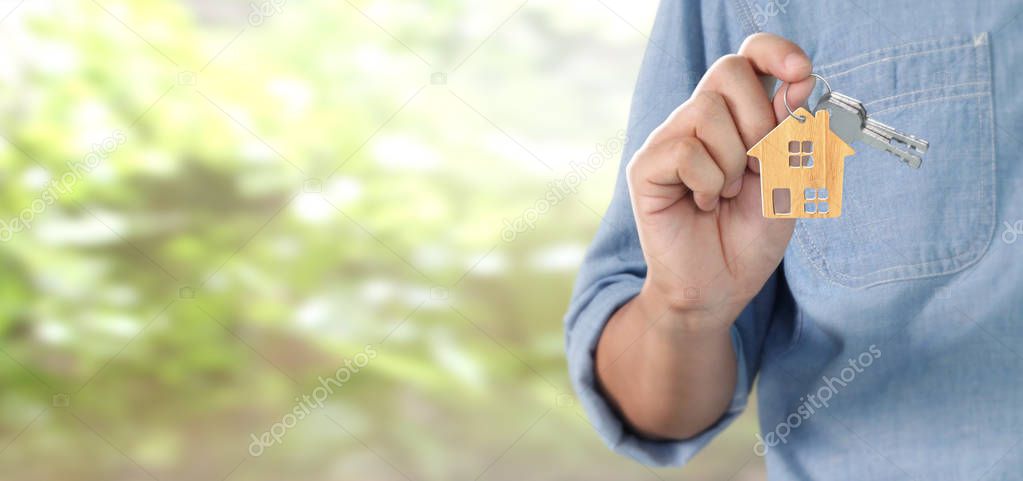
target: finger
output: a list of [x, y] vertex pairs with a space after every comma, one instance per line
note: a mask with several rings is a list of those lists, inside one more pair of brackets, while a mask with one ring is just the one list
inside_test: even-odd
[[778, 122], [784, 120], [789, 114], [784, 102], [784, 97], [785, 89], [788, 88], [788, 102], [790, 107], [794, 110], [800, 106], [804, 106], [808, 99], [815, 85], [815, 77], [809, 77], [801, 81], [789, 84], [783, 84], [776, 93], [773, 102], [774, 113]]
[[760, 169], [759, 160], [755, 157], [751, 156], [747, 156], [747, 166], [753, 173], [760, 174]]
[[711, 211], [717, 207], [724, 184], [724, 174], [704, 145], [700, 140], [694, 137], [687, 137], [679, 140], [675, 149], [674, 159], [676, 163], [678, 179], [692, 192], [694, 201], [699, 208], [705, 211]]
[[696, 88], [696, 92], [716, 92], [724, 98], [729, 111], [740, 134], [744, 147], [751, 147], [776, 125], [776, 121], [770, 99], [748, 58], [734, 54], [722, 57], [714, 63]]
[[757, 33], [746, 38], [740, 47], [738, 53], [749, 60], [757, 72], [771, 75], [785, 82], [797, 82], [809, 76], [812, 66], [810, 59], [798, 45], [780, 36], [768, 33]]
[[[656, 211], [669, 206], [690, 191], [697, 206], [702, 210], [709, 211], [716, 208], [721, 191], [724, 186], [724, 174], [700, 140], [694, 137], [683, 137], [673, 141], [650, 146], [630, 163], [630, 185], [636, 188], [633, 194], [639, 198], [652, 198], [665, 200], [648, 205], [651, 211]], [[684, 190], [678, 193], [680, 187]]]
[[724, 97], [714, 92], [702, 92], [693, 97], [688, 103], [686, 111], [691, 123], [695, 126], [694, 132], [724, 174], [724, 188], [721, 195], [728, 198], [736, 197], [742, 188], [742, 179], [746, 169], [746, 149]]
[[[696, 137], [700, 139], [725, 174], [727, 187], [724, 192], [726, 197], [734, 197], [741, 189], [740, 180], [746, 166], [747, 139], [736, 124], [735, 116], [730, 110], [730, 104], [738, 104], [744, 100], [729, 100], [714, 90], [717, 86], [708, 74], [704, 79], [689, 100], [680, 106], [651, 134], [649, 142], [656, 145], [673, 143], [684, 137]], [[748, 127], [749, 131], [768, 129], [774, 125], [770, 104], [765, 95], [755, 96], [749, 97], [762, 104], [762, 111], [756, 127]], [[743, 64], [748, 72], [752, 72], [746, 60], [733, 54], [734, 62]], [[754, 133], [750, 133], [750, 145], [761, 137], [753, 138]], [[731, 67], [723, 66], [716, 69], [735, 69], [743, 67]], [[723, 73], [713, 78], [721, 78], [727, 75]]]

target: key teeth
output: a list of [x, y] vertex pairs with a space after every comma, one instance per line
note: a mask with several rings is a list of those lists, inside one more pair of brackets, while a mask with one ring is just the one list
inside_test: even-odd
[[914, 169], [919, 169], [922, 164], [922, 156], [917, 153], [913, 147], [911, 147], [906, 151], [900, 151], [896, 154], [902, 160], [910, 167]]
[[911, 143], [897, 137], [893, 137], [892, 140], [893, 140], [907, 146], [907, 147], [919, 152], [924, 153], [926, 152], [929, 146], [927, 142], [923, 140], [914, 137], [908, 136], [911, 141]]
[[916, 152], [920, 153], [921, 155], [926, 153], [928, 148], [928, 144], [924, 141], [916, 141], [920, 144], [914, 143], [909, 143], [902, 140], [898, 138], [891, 138], [891, 142], [900, 144], [910, 150]]

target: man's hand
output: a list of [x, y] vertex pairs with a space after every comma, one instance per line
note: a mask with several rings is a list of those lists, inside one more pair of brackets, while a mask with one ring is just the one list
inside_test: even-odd
[[674, 313], [700, 313], [689, 327], [697, 329], [709, 324], [730, 324], [778, 266], [792, 234], [794, 221], [763, 218], [757, 161], [747, 161], [746, 151], [787, 116], [780, 91], [771, 102], [758, 75], [769, 75], [793, 84], [788, 95], [793, 106], [803, 103], [812, 89], [811, 62], [797, 45], [772, 34], [757, 34], [746, 39], [738, 53], [718, 59], [700, 81], [691, 98], [680, 106], [648, 138], [628, 165], [628, 181], [641, 244], [648, 268], [644, 294], [651, 305]]
[[797, 45], [772, 34], [758, 34], [747, 38], [736, 55], [729, 55], [715, 62], [698, 84], [692, 97], [678, 108], [648, 138], [628, 165], [628, 182], [639, 236], [648, 270], [642, 292], [614, 314], [603, 331], [596, 350], [597, 377], [608, 396], [635, 430], [654, 438], [683, 439], [698, 434], [718, 420], [729, 405], [736, 383], [736, 359], [728, 329], [778, 266], [793, 232], [794, 220], [765, 219], [762, 215], [758, 165], [747, 160], [746, 151], [788, 115], [779, 92], [771, 101], [758, 75], [772, 76], [791, 84], [789, 99], [794, 104], [803, 104], [813, 87], [810, 60]]

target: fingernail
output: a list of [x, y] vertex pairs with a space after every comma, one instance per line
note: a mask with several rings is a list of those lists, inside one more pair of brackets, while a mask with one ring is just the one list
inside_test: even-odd
[[810, 65], [808, 59], [803, 55], [796, 53], [790, 53], [785, 57], [784, 63], [787, 69], [791, 72], [797, 74], [802, 74], [809, 75]]
[[724, 196], [729, 198], [738, 195], [741, 189], [742, 183], [742, 179], [738, 179], [727, 186], [724, 192]]

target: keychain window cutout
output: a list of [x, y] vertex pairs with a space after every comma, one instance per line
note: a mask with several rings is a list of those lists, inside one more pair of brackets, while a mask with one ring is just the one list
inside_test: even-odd
[[806, 188], [804, 191], [804, 212], [808, 214], [827, 214], [829, 211], [829, 206], [826, 200], [828, 197], [827, 189]]
[[823, 109], [813, 114], [804, 108], [799, 108], [790, 116], [784, 119], [762, 139], [749, 149], [746, 155], [759, 159], [763, 212], [764, 216], [770, 218], [836, 218], [841, 216], [842, 204], [842, 186], [845, 157], [856, 153], [853, 149], [830, 129], [830, 112]]
[[813, 145], [812, 141], [805, 140], [803, 141], [788, 141], [789, 161], [789, 167], [797, 168], [801, 167], [805, 168], [809, 168], [813, 167], [813, 159], [812, 155], [813, 149]]

